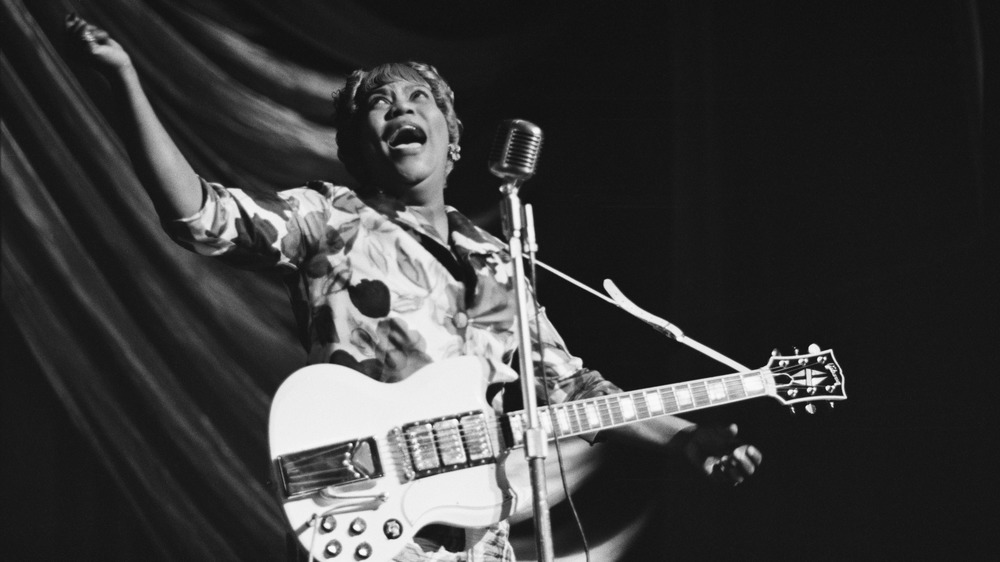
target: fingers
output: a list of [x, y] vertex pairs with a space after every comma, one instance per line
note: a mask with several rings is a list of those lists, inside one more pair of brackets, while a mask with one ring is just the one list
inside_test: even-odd
[[732, 454], [738, 465], [739, 470], [745, 477], [753, 474], [762, 461], [762, 453], [757, 449], [751, 445], [747, 445], [736, 448]]
[[710, 472], [711, 476], [717, 480], [736, 486], [753, 474], [762, 461], [762, 453], [750, 444], [735, 448], [732, 453], [713, 459]]
[[86, 21], [81, 18], [76, 14], [71, 12], [65, 16], [64, 27], [67, 32], [72, 35], [77, 35], [82, 33], [83, 29], [88, 25]]
[[85, 20], [74, 13], [69, 13], [65, 19], [65, 28], [67, 35], [78, 42], [79, 46], [88, 50], [93, 46], [105, 44], [109, 36], [105, 31], [95, 26], [90, 24]]
[[752, 445], [745, 445], [745, 446], [738, 448], [736, 452], [741, 454], [745, 457], [747, 461], [751, 463], [754, 468], [758, 467], [762, 463], [763, 455], [761, 451]]
[[685, 447], [685, 453], [695, 466], [699, 466], [705, 473], [718, 482], [733, 485], [737, 485], [753, 474], [761, 463], [763, 456], [760, 450], [750, 444], [740, 444], [737, 439], [738, 427], [735, 423], [727, 426], [699, 426], [691, 434], [690, 440]]
[[726, 428], [728, 432], [732, 438], [736, 437], [738, 432], [738, 428], [737, 424], [733, 423], [732, 423]]
[[736, 459], [734, 455], [725, 455], [714, 460], [711, 472], [711, 477], [717, 481], [735, 486], [741, 483], [748, 475], [744, 471], [744, 467], [739, 460]]

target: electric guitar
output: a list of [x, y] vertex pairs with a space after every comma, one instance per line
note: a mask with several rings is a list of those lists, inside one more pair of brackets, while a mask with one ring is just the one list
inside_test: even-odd
[[[379, 383], [351, 369], [333, 365], [312, 365], [296, 371], [281, 385], [272, 403], [269, 425], [270, 451], [278, 490], [290, 527], [313, 560], [390, 560], [426, 524], [439, 523], [468, 528], [485, 528], [532, 504], [529, 474], [517, 464], [527, 422], [523, 411], [499, 416], [485, 399], [485, 361], [475, 357], [459, 357], [429, 365], [399, 383]], [[844, 376], [831, 351], [810, 346], [810, 353], [787, 356], [773, 355], [766, 367], [756, 370], [540, 407], [539, 418], [550, 441], [655, 418], [768, 395], [791, 407], [802, 402], [811, 413], [818, 401], [846, 400]]]

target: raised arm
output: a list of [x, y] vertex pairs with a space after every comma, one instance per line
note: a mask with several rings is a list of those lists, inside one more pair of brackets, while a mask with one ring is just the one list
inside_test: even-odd
[[166, 220], [190, 216], [201, 208], [203, 197], [200, 181], [157, 117], [142, 88], [132, 61], [121, 45], [109, 36], [106, 32], [72, 13], [66, 16], [65, 27], [71, 44], [91, 65], [108, 79], [122, 115], [124, 127], [121, 133], [137, 174], [161, 217]]

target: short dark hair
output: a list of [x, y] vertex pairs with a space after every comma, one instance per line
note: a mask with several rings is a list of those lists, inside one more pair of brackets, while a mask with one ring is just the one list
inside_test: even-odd
[[338, 157], [349, 173], [364, 184], [368, 179], [361, 160], [360, 115], [364, 114], [364, 105], [369, 94], [374, 90], [387, 84], [399, 81], [407, 81], [426, 84], [430, 89], [437, 105], [445, 116], [449, 133], [449, 144], [458, 145], [463, 127], [455, 112], [453, 91], [433, 66], [419, 62], [408, 61], [400, 63], [390, 63], [379, 65], [367, 70], [359, 69], [351, 73], [343, 89], [334, 93], [334, 123], [338, 148]]

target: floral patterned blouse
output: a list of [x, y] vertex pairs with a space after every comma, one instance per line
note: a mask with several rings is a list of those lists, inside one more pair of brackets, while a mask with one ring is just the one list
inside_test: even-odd
[[[385, 195], [363, 202], [351, 189], [324, 182], [309, 182], [307, 186], [261, 196], [203, 181], [205, 204], [197, 214], [166, 225], [175, 241], [194, 251], [246, 269], [277, 268], [285, 274], [309, 363], [333, 363], [353, 368], [380, 382], [399, 382], [429, 363], [462, 355], [483, 356], [491, 366], [488, 383], [508, 383], [518, 378], [509, 365], [518, 344], [511, 263], [504, 244], [476, 226], [454, 208], [447, 208], [449, 241], [443, 241], [421, 215]], [[554, 403], [611, 393], [620, 390], [572, 356], [542, 311], [539, 320], [549, 399]], [[479, 542], [488, 550], [509, 551], [504, 524]], [[501, 392], [493, 398], [493, 407], [502, 410]], [[497, 554], [475, 559], [508, 559]], [[544, 396], [540, 381], [537, 395]]]

